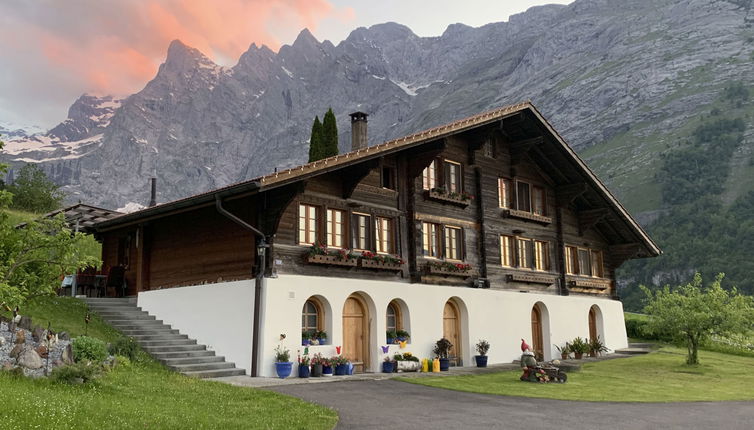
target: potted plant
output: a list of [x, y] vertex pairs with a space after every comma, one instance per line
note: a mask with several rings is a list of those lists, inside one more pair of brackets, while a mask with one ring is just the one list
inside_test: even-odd
[[281, 345], [278, 345], [275, 350], [275, 362], [276, 370], [278, 377], [282, 379], [290, 376], [292, 369], [292, 365], [293, 363], [289, 361], [290, 357], [290, 351], [286, 348]]
[[299, 378], [309, 378], [310, 374], [310, 360], [309, 356], [305, 354], [305, 355], [298, 357], [299, 373]]
[[348, 365], [347, 367], [348, 360], [341, 356], [336, 356], [331, 358], [332, 365], [334, 366], [334, 375], [338, 376], [342, 376], [347, 374], [348, 370]]
[[319, 343], [319, 345], [325, 345], [327, 341], [328, 336], [326, 331], [319, 331], [317, 332], [317, 336]]
[[410, 337], [410, 335], [407, 331], [403, 330], [397, 330], [396, 332], [396, 336], [398, 341], [403, 342], [407, 341]]
[[316, 353], [311, 359], [311, 377], [321, 377], [323, 373], [323, 358], [320, 353]]
[[419, 359], [409, 352], [406, 352], [402, 354], [396, 354], [395, 358], [396, 360], [397, 370], [403, 372], [413, 372], [418, 371], [420, 367], [420, 363]]
[[486, 354], [489, 350], [490, 346], [489, 342], [483, 339], [480, 339], [475, 346], [475, 348], [479, 355], [475, 356], [477, 367], [483, 368], [488, 366], [487, 365], [488, 358]]
[[332, 376], [333, 374], [333, 367], [330, 359], [326, 358], [322, 358], [321, 360], [322, 364], [322, 376]]
[[394, 330], [390, 330], [386, 332], [387, 344], [395, 344], [398, 336], [396, 331]]
[[393, 370], [394, 366], [392, 361], [390, 357], [388, 355], [384, 360], [382, 364], [382, 372], [385, 373], [393, 373]]
[[440, 364], [440, 371], [447, 371], [449, 368], [449, 361], [448, 356], [450, 349], [453, 345], [447, 338], [442, 338], [436, 342], [433, 352], [439, 360]]
[[564, 360], [568, 359], [571, 352], [571, 347], [570, 343], [566, 342], [565, 346], [561, 347], [557, 345], [554, 345], [555, 347], [561, 355], [561, 359]]
[[309, 331], [302, 331], [302, 346], [306, 346], [310, 345], [312, 336], [312, 333]]
[[598, 335], [597, 337], [589, 341], [589, 353], [590, 357], [598, 357], [601, 353], [609, 351], [608, 349], [600, 339]]
[[585, 340], [579, 337], [572, 340], [570, 345], [570, 349], [574, 354], [576, 359], [582, 359], [584, 353], [587, 353], [589, 350], [589, 343]]

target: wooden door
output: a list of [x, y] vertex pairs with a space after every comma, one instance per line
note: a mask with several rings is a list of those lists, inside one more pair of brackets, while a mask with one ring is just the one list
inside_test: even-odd
[[597, 331], [596, 316], [596, 312], [594, 308], [595, 307], [591, 307], [589, 313], [589, 335], [590, 341], [592, 341], [596, 339], [598, 335]]
[[458, 310], [454, 303], [449, 301], [445, 304], [443, 316], [443, 337], [449, 340], [453, 345], [449, 353], [449, 358], [458, 365], [460, 365], [461, 348], [460, 329], [460, 320]]
[[342, 355], [348, 359], [354, 364], [355, 370], [363, 372], [368, 366], [368, 316], [365, 305], [358, 298], [351, 296], [346, 300], [343, 310], [343, 348]]
[[544, 358], [542, 326], [542, 321], [541, 312], [538, 306], [535, 305], [532, 309], [531, 316], [532, 338], [532, 345], [533, 351], [537, 360], [543, 360]]

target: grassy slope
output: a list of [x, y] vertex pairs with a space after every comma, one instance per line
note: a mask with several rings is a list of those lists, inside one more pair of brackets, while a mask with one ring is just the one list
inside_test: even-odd
[[[329, 409], [270, 392], [193, 379], [171, 372], [149, 358], [140, 362], [117, 368], [90, 386], [72, 386], [52, 383], [46, 380], [18, 379], [0, 371], [0, 428], [45, 428], [68, 429], [134, 428], [180, 429], [187, 428], [282, 428], [331, 429], [337, 421], [337, 414]], [[75, 334], [82, 334], [85, 305], [78, 300], [69, 298], [45, 298], [36, 300], [21, 311], [32, 317], [36, 325], [50, 319], [55, 329]], [[119, 334], [94, 315], [89, 328], [89, 334], [107, 341], [113, 340]]]
[[706, 351], [700, 351], [701, 366], [688, 366], [684, 364], [685, 350], [673, 347], [663, 347], [659, 351], [646, 355], [585, 364], [580, 372], [570, 373], [567, 384], [533, 384], [519, 381], [520, 371], [512, 371], [481, 375], [447, 377], [403, 379], [408, 382], [455, 390], [491, 394], [571, 400], [596, 401], [658, 402], [693, 401], [754, 400], [754, 391], [742, 389], [754, 385], [754, 359], [749, 357], [739, 357]]

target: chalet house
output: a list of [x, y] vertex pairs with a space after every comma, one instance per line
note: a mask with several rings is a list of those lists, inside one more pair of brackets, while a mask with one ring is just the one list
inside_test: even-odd
[[[658, 247], [530, 102], [497, 109], [371, 147], [366, 140], [367, 114], [353, 113], [351, 152], [103, 221], [96, 225], [105, 267], [125, 266], [129, 295], [138, 295], [139, 306], [228, 358], [254, 375], [273, 376], [274, 348], [281, 343], [293, 351], [303, 351], [301, 333], [313, 330], [328, 332], [326, 344], [309, 347], [309, 354], [336, 355], [336, 347], [362, 371], [377, 372], [385, 355], [386, 331], [406, 330], [411, 336], [404, 350], [429, 358], [435, 341], [445, 336], [454, 344], [451, 353], [457, 366], [473, 366], [474, 345], [480, 338], [490, 341], [489, 362], [509, 362], [520, 355], [520, 339], [525, 337], [545, 360], [555, 356], [554, 347], [576, 337], [600, 337], [610, 349], [627, 347], [622, 305], [616, 296], [615, 270], [628, 259], [660, 255]], [[400, 346], [389, 345], [391, 355]]]

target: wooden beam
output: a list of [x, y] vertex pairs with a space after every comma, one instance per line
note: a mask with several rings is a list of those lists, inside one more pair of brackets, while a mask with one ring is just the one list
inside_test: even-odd
[[571, 181], [569, 179], [558, 166], [557, 164], [552, 162], [550, 157], [538, 146], [534, 146], [531, 151], [536, 155], [536, 162], [545, 165], [545, 169], [551, 174], [555, 174], [560, 179], [560, 183], [567, 183]]
[[142, 291], [149, 290], [149, 273], [150, 255], [149, 238], [146, 225], [140, 225], [137, 230], [136, 235], [136, 248], [137, 253], [136, 260], [136, 291]]
[[579, 231], [579, 236], [583, 236], [585, 232], [593, 227], [602, 220], [609, 214], [609, 210], [606, 208], [597, 208], [595, 209], [579, 211], [578, 213]]
[[577, 197], [581, 195], [587, 191], [587, 185], [584, 183], [576, 183], [572, 184], [556, 187], [555, 191], [556, 195], [556, 200], [560, 206], [566, 207], [572, 203]]
[[342, 191], [342, 195], [344, 199], [350, 198], [358, 185], [371, 171], [380, 165], [380, 159], [376, 158], [351, 166], [344, 168], [340, 171], [340, 177], [343, 188]]
[[544, 139], [542, 136], [538, 136], [538, 137], [522, 140], [512, 142], [508, 145], [510, 145], [511, 162], [514, 166], [518, 164], [522, 161], [522, 159], [533, 147], [541, 145], [544, 141]]
[[638, 257], [642, 250], [641, 244], [637, 243], [626, 243], [624, 244], [620, 244], [609, 246], [608, 250], [610, 254], [610, 259], [613, 264], [613, 270], [614, 270], [621, 266], [624, 262]]

